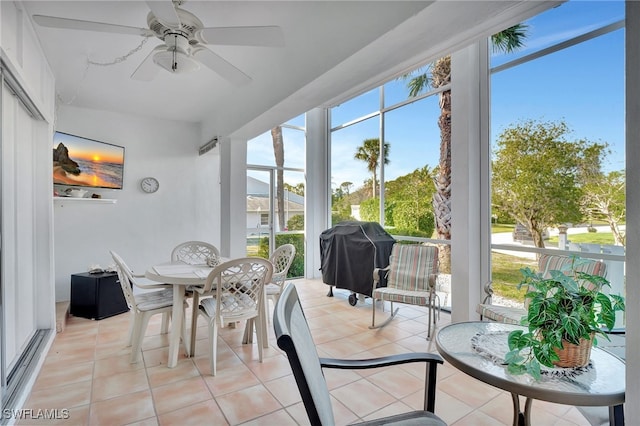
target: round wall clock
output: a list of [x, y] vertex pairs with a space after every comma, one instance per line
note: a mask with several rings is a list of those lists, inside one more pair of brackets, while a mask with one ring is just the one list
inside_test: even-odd
[[159, 183], [157, 179], [153, 177], [146, 177], [141, 180], [141, 181], [140, 185], [142, 190], [147, 193], [152, 193], [156, 192], [159, 188]]

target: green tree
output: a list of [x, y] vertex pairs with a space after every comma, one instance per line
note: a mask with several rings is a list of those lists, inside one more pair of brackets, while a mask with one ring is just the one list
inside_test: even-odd
[[285, 190], [298, 195], [304, 196], [305, 192], [305, 190], [304, 183], [301, 182], [294, 186], [284, 182], [284, 186]]
[[[364, 140], [362, 145], [358, 147], [354, 157], [355, 159], [363, 161], [367, 164], [368, 171], [372, 173], [372, 197], [376, 197], [377, 168], [378, 168], [380, 160], [380, 141], [377, 137]], [[390, 143], [384, 143], [383, 152], [383, 156], [382, 156], [384, 164], [389, 164], [389, 155]]]
[[351, 215], [351, 197], [344, 193], [342, 185], [334, 190], [332, 197], [332, 226], [340, 222], [348, 220], [355, 220]]
[[380, 198], [375, 197], [365, 200], [360, 203], [360, 217], [363, 221], [376, 222], [380, 222]]
[[591, 167], [594, 153], [605, 146], [584, 141], [568, 141], [566, 138], [569, 131], [566, 123], [538, 122], [529, 120], [506, 129], [499, 137], [492, 166], [493, 178], [493, 188], [492, 202], [501, 210], [507, 212], [528, 229], [532, 236], [535, 247], [544, 247], [543, 232], [545, 228], [563, 223], [573, 223], [582, 220], [581, 203], [583, 192], [581, 182], [584, 178], [584, 171]]
[[344, 194], [347, 196], [349, 195], [351, 191], [351, 187], [353, 186], [353, 183], [348, 181], [340, 184], [340, 187]]
[[291, 217], [287, 222], [287, 228], [289, 231], [300, 230], [304, 230], [304, 215], [299, 214]]
[[432, 237], [434, 229], [434, 218], [431, 200], [435, 191], [433, 180], [435, 176], [435, 171], [426, 166], [396, 179], [385, 183], [385, 202], [391, 204], [391, 208], [386, 209], [391, 212], [385, 217], [385, 225], [392, 225], [396, 228], [395, 232], [408, 232], [419, 231], [427, 237]]
[[626, 196], [625, 171], [613, 171], [608, 173], [597, 173], [588, 177], [584, 185], [584, 194], [582, 200], [582, 210], [589, 219], [603, 220], [607, 222], [612, 232], [616, 245], [624, 246], [626, 242], [626, 234], [620, 227], [621, 223], [624, 223], [626, 219]]
[[[440, 147], [439, 172], [435, 180], [436, 190], [433, 196], [433, 202], [438, 238], [447, 240], [451, 238], [451, 104], [451, 90], [445, 90], [439, 93], [439, 103], [441, 112], [438, 121], [441, 136]], [[436, 89], [447, 86], [451, 83], [451, 56], [446, 56], [428, 65], [425, 73], [413, 77], [405, 76], [408, 81], [409, 96], [414, 97], [430, 88]], [[491, 36], [491, 46], [494, 51], [511, 52], [523, 46], [526, 35], [527, 26], [523, 24], [518, 24]], [[439, 251], [441, 268], [450, 265], [450, 245], [444, 245]]]

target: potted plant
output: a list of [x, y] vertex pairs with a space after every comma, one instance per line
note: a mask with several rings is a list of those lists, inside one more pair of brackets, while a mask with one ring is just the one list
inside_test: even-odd
[[518, 287], [526, 286], [528, 290], [525, 296], [528, 300], [527, 316], [523, 317], [522, 322], [529, 330], [513, 330], [508, 337], [509, 350], [505, 358], [510, 373], [515, 374], [529, 373], [537, 379], [541, 376], [541, 365], [549, 367], [572, 367], [588, 365], [591, 346], [598, 343], [596, 336], [600, 335], [609, 340], [603, 329], [611, 330], [614, 326], [616, 312], [625, 310], [624, 297], [617, 295], [602, 293], [603, 288], [611, 285], [604, 277], [580, 271], [579, 266], [591, 261], [574, 257], [567, 271], [552, 270], [546, 279], [541, 273], [535, 273], [528, 267], [521, 270], [523, 278]]

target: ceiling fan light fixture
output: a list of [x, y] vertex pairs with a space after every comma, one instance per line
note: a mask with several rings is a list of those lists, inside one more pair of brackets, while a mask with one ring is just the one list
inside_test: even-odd
[[174, 74], [179, 74], [188, 73], [196, 71], [200, 68], [200, 64], [188, 55], [182, 52], [174, 50], [173, 51], [165, 50], [154, 54], [153, 59], [154, 63], [155, 63], [164, 69]]
[[153, 61], [158, 65], [170, 72], [176, 74], [188, 73], [198, 70], [200, 66], [199, 62], [192, 58], [190, 54], [190, 47], [188, 39], [182, 34], [178, 33], [166, 34], [164, 40], [168, 48], [158, 52], [153, 56]]

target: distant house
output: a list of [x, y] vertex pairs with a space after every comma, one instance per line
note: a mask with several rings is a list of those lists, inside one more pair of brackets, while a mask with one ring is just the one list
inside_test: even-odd
[[[249, 176], [247, 176], [247, 235], [256, 234], [262, 232], [266, 232], [269, 226], [269, 184]], [[284, 195], [285, 203], [284, 207], [285, 211], [285, 225], [292, 216], [304, 214], [304, 197], [289, 191], [285, 190]], [[279, 228], [277, 217], [278, 213], [278, 207], [274, 196], [274, 212], [275, 216], [272, 221], [276, 232], [284, 231]]]

